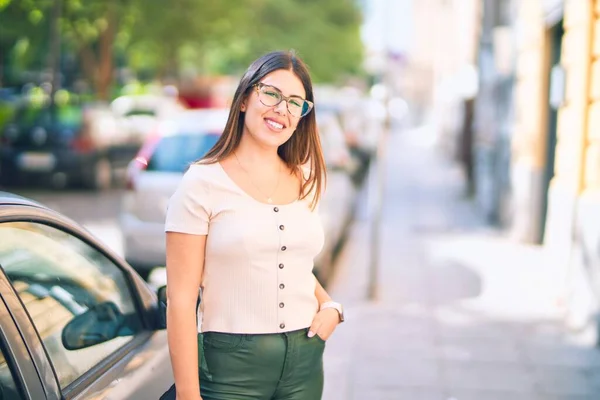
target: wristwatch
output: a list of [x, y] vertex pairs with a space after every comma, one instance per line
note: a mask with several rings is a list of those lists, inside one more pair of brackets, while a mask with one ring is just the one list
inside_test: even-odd
[[319, 311], [321, 311], [328, 308], [332, 308], [336, 310], [339, 314], [339, 316], [340, 322], [344, 322], [344, 314], [342, 305], [340, 303], [332, 301], [329, 301], [322, 304], [321, 305]]

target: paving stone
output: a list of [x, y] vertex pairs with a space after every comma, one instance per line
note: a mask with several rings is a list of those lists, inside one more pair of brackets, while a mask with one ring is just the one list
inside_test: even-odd
[[395, 388], [401, 392], [403, 388], [426, 387], [435, 387], [439, 385], [440, 381], [440, 373], [437, 361], [420, 358], [407, 358], [394, 362], [390, 362], [387, 360], [378, 360], [363, 363], [357, 362], [354, 366], [352, 380], [354, 388], [359, 389], [366, 387], [379, 388], [383, 387], [390, 388]]
[[[365, 347], [359, 347], [357, 350], [362, 359], [375, 360], [381, 360], [385, 359], [392, 360], [402, 360], [406, 358], [425, 358], [434, 359], [438, 358], [439, 352], [433, 339], [426, 336], [420, 337], [416, 336], [400, 340], [397, 338], [370, 337], [365, 341], [374, 340]], [[362, 339], [360, 343], [365, 343]]]
[[443, 359], [467, 362], [492, 362], [515, 363], [521, 362], [522, 358], [515, 343], [507, 340], [484, 338], [465, 338], [450, 337], [443, 338], [439, 344], [440, 350], [439, 354]]
[[522, 365], [511, 363], [458, 362], [454, 361], [444, 361], [442, 368], [443, 386], [452, 389], [469, 389], [484, 390], [507, 391], [514, 391], [533, 394], [535, 391], [534, 379], [526, 367]]
[[[379, 246], [378, 301], [369, 301], [366, 296], [371, 258], [368, 206], [360, 206], [361, 218], [355, 222], [348, 241], [340, 255], [333, 282], [328, 289], [332, 297], [348, 304], [347, 322], [341, 325], [328, 343], [325, 355], [326, 374], [324, 400], [600, 400], [600, 354], [597, 348], [577, 344], [565, 329], [552, 299], [548, 262], [540, 248], [511, 242], [485, 224], [472, 203], [462, 195], [464, 188], [460, 168], [437, 155], [433, 149], [413, 146], [410, 131], [391, 139], [387, 150], [394, 156], [388, 158], [382, 226]], [[362, 191], [362, 202], [369, 195]]]
[[535, 365], [558, 366], [587, 369], [585, 368], [600, 368], [600, 350], [587, 347], [580, 347], [565, 345], [548, 345], [544, 343], [537, 343], [533, 342], [524, 346], [523, 351], [526, 360]]
[[535, 395], [530, 393], [521, 393], [513, 391], [478, 390], [452, 389], [454, 390], [446, 390], [444, 400], [532, 400]]
[[567, 395], [563, 396], [547, 395], [538, 395], [532, 399], [535, 400], [598, 400], [598, 396], [599, 395], [595, 394], [591, 396], [585, 395]]
[[398, 389], [393, 387], [388, 389], [378, 389], [360, 390], [354, 393], [352, 397], [347, 400], [367, 400], [365, 399], [374, 400], [446, 400], [442, 390], [433, 388], [408, 388], [398, 392]]
[[447, 338], [480, 339], [490, 339], [512, 343], [520, 337], [522, 336], [522, 328], [515, 324], [508, 324], [500, 322], [494, 322], [486, 321], [484, 322], [478, 322], [471, 324], [463, 325], [459, 324], [455, 325], [442, 324], [438, 325], [438, 330], [441, 336]]
[[556, 367], [535, 367], [533, 371], [535, 377], [536, 385], [540, 394], [552, 395], [587, 396], [591, 396], [595, 394], [600, 398], [600, 392], [594, 388], [591, 376], [584, 370], [574, 368]]
[[591, 385], [599, 394], [600, 392], [600, 368], [594, 368], [590, 369], [585, 371], [587, 372], [585, 372], [589, 379], [591, 383]]

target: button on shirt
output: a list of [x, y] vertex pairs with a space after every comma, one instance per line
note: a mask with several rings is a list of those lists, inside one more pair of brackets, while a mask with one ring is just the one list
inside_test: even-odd
[[318, 309], [318, 302], [315, 295], [316, 281], [312, 272], [314, 259], [323, 247], [324, 237], [322, 225], [317, 211], [310, 208], [310, 197], [287, 204], [276, 205], [259, 202], [241, 189], [227, 174], [219, 163], [209, 164], [195, 164], [190, 167], [170, 200], [164, 230], [207, 236], [204, 269], [202, 280], [202, 300], [199, 312], [201, 332], [214, 331], [233, 333], [272, 333], [296, 330], [309, 327]]

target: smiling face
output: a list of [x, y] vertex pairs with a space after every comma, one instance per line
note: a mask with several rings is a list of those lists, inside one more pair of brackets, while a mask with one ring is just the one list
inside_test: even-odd
[[[285, 143], [293, 134], [300, 120], [300, 118], [291, 114], [288, 110], [287, 104], [285, 100], [274, 106], [266, 106], [259, 99], [259, 95], [256, 88], [252, 88], [250, 94], [241, 106], [241, 111], [245, 113], [243, 135], [249, 135], [255, 141], [259, 143], [263, 146], [274, 147], [278, 147]], [[303, 85], [300, 79], [291, 71], [283, 69], [279, 69], [268, 74], [261, 81], [262, 84], [271, 86], [277, 89], [285, 96], [297, 96], [303, 98], [307, 96]]]

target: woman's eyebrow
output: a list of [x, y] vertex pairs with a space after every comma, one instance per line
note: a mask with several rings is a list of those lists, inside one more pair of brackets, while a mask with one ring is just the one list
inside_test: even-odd
[[[282, 90], [276, 86], [269, 84], [263, 83], [264, 85], [272, 87], [276, 89], [283, 94]], [[297, 97], [302, 99], [305, 100], [302, 96], [294, 94], [292, 94], [289, 96], [286, 97]]]

